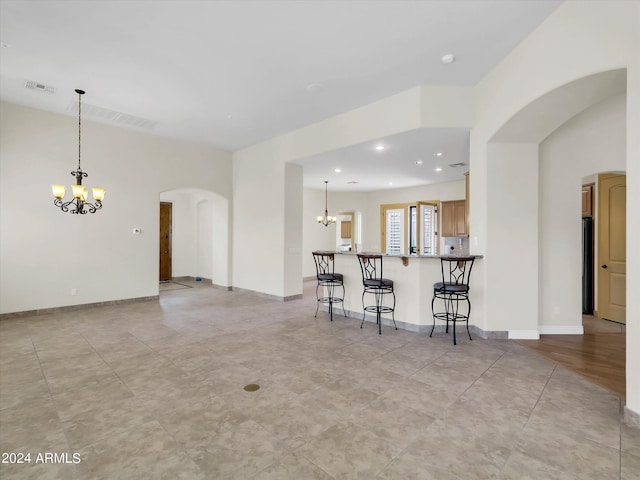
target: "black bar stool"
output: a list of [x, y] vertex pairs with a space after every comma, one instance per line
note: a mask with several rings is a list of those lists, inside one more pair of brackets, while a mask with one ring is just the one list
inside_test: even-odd
[[[357, 255], [360, 263], [364, 288], [362, 296], [363, 310], [363, 319], [361, 325], [361, 329], [365, 320], [366, 312], [372, 312], [376, 313], [376, 318], [379, 330], [379, 334], [381, 334], [381, 313], [392, 313], [392, 318], [396, 331], [397, 329], [394, 316], [395, 304], [394, 282], [389, 279], [383, 278], [382, 261], [382, 255], [361, 253]], [[387, 306], [383, 305], [383, 296], [386, 294], [391, 294], [393, 298], [393, 306]], [[365, 294], [374, 294], [375, 304], [371, 305], [365, 305]]]
[[[468, 322], [471, 311], [471, 306], [469, 298], [469, 281], [475, 257], [442, 256], [441, 263], [442, 281], [434, 284], [434, 292], [432, 302], [432, 310], [434, 322], [430, 335], [431, 337], [435, 328], [436, 319], [446, 321], [446, 328], [445, 332], [448, 333], [449, 323], [451, 321], [453, 325], [453, 344], [456, 345], [456, 322], [466, 322], [467, 332], [471, 341]], [[435, 312], [434, 305], [436, 299], [440, 299], [444, 301], [445, 312]], [[467, 313], [461, 313], [459, 309], [459, 305], [461, 301], [466, 301], [467, 305]]]
[[[345, 293], [342, 274], [334, 272], [334, 252], [312, 251], [316, 267], [317, 277], [316, 297], [317, 295], [317, 306], [315, 318], [317, 315], [320, 303], [329, 304], [329, 313], [331, 321], [333, 320], [333, 303], [339, 303], [343, 304], [344, 293]], [[342, 287], [342, 297], [336, 296], [336, 288]], [[327, 288], [324, 292], [325, 296], [320, 296], [320, 287]], [[346, 317], [346, 313], [342, 305], [344, 316]]]

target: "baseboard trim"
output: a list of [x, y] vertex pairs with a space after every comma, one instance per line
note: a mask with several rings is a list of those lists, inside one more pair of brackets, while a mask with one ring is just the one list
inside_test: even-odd
[[640, 414], [630, 409], [625, 405], [624, 410], [624, 422], [628, 425], [635, 428], [640, 428]]
[[508, 339], [520, 340], [524, 339], [525, 340], [538, 340], [540, 334], [538, 330], [508, 330]]
[[117, 305], [130, 304], [151, 301], [159, 301], [159, 295], [153, 295], [155, 296], [140, 297], [100, 302], [48, 308], [27, 311], [4, 313], [0, 314], [0, 320], [7, 319], [45, 315], [75, 311], [87, 308], [92, 308]]
[[551, 335], [584, 335], [584, 330], [582, 325], [578, 326], [549, 326], [541, 325], [538, 329], [540, 334]]
[[239, 292], [250, 293], [258, 296], [262, 298], [285, 302], [293, 300], [302, 299], [304, 295], [300, 294], [294, 295], [284, 297], [257, 291], [249, 289], [239, 288], [241, 287], [231, 287], [230, 289], [235, 292]]
[[[506, 331], [486, 331], [474, 325], [469, 325], [469, 329], [472, 337], [479, 337], [483, 339], [500, 340], [507, 340], [508, 336]], [[423, 333], [430, 334], [434, 324], [418, 325], [401, 321], [396, 319], [396, 324], [399, 329], [417, 333]], [[362, 313], [348, 310], [345, 311], [347, 317], [362, 321]], [[447, 327], [443, 324], [436, 324], [433, 334], [445, 334]], [[391, 318], [382, 317], [382, 326], [393, 327], [393, 322]], [[456, 325], [456, 334], [466, 334], [466, 325]], [[365, 321], [376, 324], [376, 316], [368, 313], [365, 317]], [[335, 305], [334, 310], [334, 319], [338, 316], [343, 316], [341, 307]], [[328, 307], [321, 306], [320, 311], [328, 312]], [[449, 325], [449, 333], [454, 326]]]

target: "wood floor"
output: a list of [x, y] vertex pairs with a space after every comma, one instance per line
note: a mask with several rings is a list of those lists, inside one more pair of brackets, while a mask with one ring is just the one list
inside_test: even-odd
[[625, 377], [626, 329], [624, 325], [590, 316], [584, 315], [583, 319], [584, 335], [541, 335], [539, 340], [518, 340], [520, 344], [530, 348], [580, 374], [597, 384], [610, 390], [624, 397], [626, 390]]

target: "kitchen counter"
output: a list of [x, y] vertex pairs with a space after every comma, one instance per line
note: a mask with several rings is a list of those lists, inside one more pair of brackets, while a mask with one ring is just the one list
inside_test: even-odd
[[471, 257], [475, 259], [483, 258], [483, 255], [458, 254], [432, 255], [417, 255], [395, 254], [383, 254], [375, 252], [352, 252], [336, 251], [335, 254], [346, 255], [351, 255], [355, 256], [359, 253], [364, 253], [376, 255], [381, 255], [386, 258], [386, 257], [393, 258], [400, 258], [405, 266], [407, 266], [410, 259], [429, 259], [452, 258], [467, 258]]
[[[462, 257], [463, 255], [395, 255], [383, 254], [383, 276], [394, 281], [394, 289], [396, 297], [395, 319], [399, 329], [429, 333], [433, 322], [431, 304], [433, 293], [433, 284], [442, 281], [440, 262], [424, 261], [444, 257]], [[347, 312], [347, 316], [362, 319], [363, 312], [362, 303], [362, 277], [356, 252], [335, 252], [335, 272], [343, 274], [345, 290], [344, 307]], [[475, 325], [482, 330], [484, 326], [483, 311], [483, 264], [481, 255], [468, 255], [475, 258], [470, 281], [470, 298], [473, 313], [468, 324]], [[391, 315], [383, 315], [383, 326], [392, 324]], [[375, 316], [367, 314], [367, 320], [375, 322]], [[333, 316], [342, 312], [337, 306]], [[389, 329], [383, 328], [383, 335]]]

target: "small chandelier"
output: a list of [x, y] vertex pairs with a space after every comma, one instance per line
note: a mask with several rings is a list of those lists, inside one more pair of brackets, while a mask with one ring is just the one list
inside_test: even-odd
[[334, 216], [329, 216], [328, 214], [327, 199], [328, 194], [327, 191], [328, 185], [328, 181], [324, 180], [325, 186], [325, 205], [324, 216], [318, 216], [317, 218], [317, 222], [323, 224], [325, 227], [329, 225], [328, 224], [337, 222], [336, 221], [336, 217]]
[[87, 202], [88, 194], [87, 188], [82, 185], [82, 177], [88, 177], [88, 173], [81, 171], [81, 97], [85, 92], [79, 89], [74, 90], [78, 95], [78, 165], [77, 170], [70, 172], [76, 179], [76, 184], [72, 185], [73, 197], [70, 201], [62, 202], [66, 192], [65, 185], [52, 184], [52, 193], [55, 198], [54, 205], [60, 208], [64, 212], [69, 212], [73, 214], [80, 214], [93, 213], [102, 208], [102, 201], [106, 192], [103, 188], [95, 187], [92, 189], [95, 202], [94, 204]]

